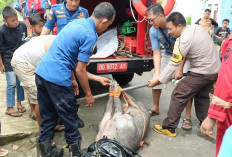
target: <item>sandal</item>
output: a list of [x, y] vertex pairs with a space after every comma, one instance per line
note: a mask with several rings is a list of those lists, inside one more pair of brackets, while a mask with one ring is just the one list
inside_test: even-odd
[[31, 120], [36, 120], [36, 115], [33, 115], [33, 117], [30, 113], [29, 116], [29, 118], [33, 119]]
[[0, 149], [0, 157], [3, 157], [7, 155], [8, 154], [8, 150], [4, 149]]
[[24, 114], [17, 112], [5, 112], [5, 114], [13, 117], [20, 117]]
[[160, 114], [160, 113], [155, 111], [151, 109], [149, 109], [149, 112], [150, 116], [155, 116]]
[[60, 132], [65, 130], [65, 129], [64, 125], [58, 125], [54, 128], [55, 132]]
[[23, 108], [17, 108], [19, 113], [23, 113], [27, 111], [26, 110], [25, 107], [21, 107]]
[[191, 119], [183, 119], [182, 129], [187, 130], [191, 130], [192, 128], [192, 123]]

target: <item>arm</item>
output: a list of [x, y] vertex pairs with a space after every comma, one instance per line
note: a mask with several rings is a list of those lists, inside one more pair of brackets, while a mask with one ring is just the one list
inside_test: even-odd
[[[229, 56], [227, 63], [223, 61], [219, 72], [218, 77], [214, 91], [214, 95], [209, 109], [207, 118], [204, 120], [200, 128], [202, 133], [209, 137], [213, 137], [209, 134], [209, 131], [215, 126], [216, 122], [216, 121], [223, 122], [224, 122], [227, 116], [227, 112], [225, 108], [227, 108], [231, 107], [232, 101], [232, 89], [231, 76], [232, 78], [231, 68], [232, 62], [231, 64], [232, 58], [230, 57]], [[222, 48], [223, 53], [225, 53], [226, 49], [230, 46], [229, 43], [229, 38], [227, 38]]]
[[183, 61], [185, 61], [184, 58], [188, 53], [191, 46], [193, 32], [190, 32], [188, 35], [184, 34], [182, 38], [182, 40], [176, 39], [175, 46], [174, 44], [173, 54], [171, 58], [171, 59], [168, 64], [165, 68], [160, 75], [158, 79], [152, 80], [149, 81], [150, 85], [147, 87], [153, 87], [161, 83], [168, 83], [168, 82], [172, 76], [174, 72], [178, 69], [178, 67], [182, 64], [184, 65]]
[[201, 19], [200, 17], [196, 22], [197, 23], [194, 23], [199, 25], [199, 23]]
[[42, 35], [49, 35], [52, 30], [53, 30], [55, 23], [57, 20], [55, 13], [56, 12], [52, 10], [54, 9], [50, 9], [49, 16], [44, 26], [43, 27], [41, 34]]
[[88, 72], [87, 73], [88, 79], [94, 81], [101, 83], [103, 86], [109, 86], [110, 80], [107, 78], [95, 75]]
[[154, 87], [162, 83], [158, 80], [160, 73], [161, 57], [160, 50], [154, 50], [153, 53], [153, 60], [155, 71], [155, 76], [156, 76], [154, 80], [148, 80], [149, 84], [148, 86], [149, 88]]
[[2, 60], [2, 56], [0, 52], [0, 68], [2, 75], [5, 71], [5, 65], [4, 67]]
[[75, 95], [78, 95], [79, 93], [79, 89], [78, 84], [75, 77], [73, 70], [72, 72], [71, 81], [73, 86]]
[[51, 31], [49, 28], [43, 27], [42, 29], [41, 36], [44, 35], [49, 35]]
[[154, 69], [155, 73], [156, 78], [158, 78], [160, 74], [161, 60], [161, 54], [159, 48], [158, 50], [154, 50], [153, 53], [153, 60], [155, 71]]
[[46, 53], [47, 51], [50, 47], [54, 39], [55, 38], [50, 38], [52, 39], [49, 39], [45, 42], [44, 47]]
[[222, 39], [223, 38], [219, 36], [219, 34], [220, 28], [218, 28], [214, 36], [218, 39]]
[[175, 78], [175, 80], [178, 80], [182, 78], [183, 76], [183, 70], [186, 60], [186, 58], [184, 58], [183, 61], [180, 66], [175, 72], [174, 74]]
[[79, 79], [80, 84], [86, 95], [86, 99], [87, 103], [86, 105], [87, 107], [91, 107], [93, 104], [95, 100], [91, 92], [91, 90], [89, 86], [88, 78], [86, 69], [87, 65], [88, 64], [80, 61], [78, 61], [77, 65], [76, 63], [75, 72], [76, 76], [78, 76], [78, 81]]
[[157, 78], [160, 74], [161, 59], [161, 55], [159, 42], [157, 36], [157, 30], [152, 28], [151, 27], [149, 34], [152, 46], [153, 54], [153, 60], [155, 71], [154, 69], [155, 73], [155, 75]]
[[4, 50], [5, 46], [3, 45], [5, 45], [1, 32], [0, 34], [0, 69], [1, 73], [4, 73], [5, 72], [5, 68], [2, 61], [2, 53], [3, 53], [5, 49]]
[[211, 21], [213, 26], [216, 27], [218, 27], [218, 24], [214, 19], [210, 18]]

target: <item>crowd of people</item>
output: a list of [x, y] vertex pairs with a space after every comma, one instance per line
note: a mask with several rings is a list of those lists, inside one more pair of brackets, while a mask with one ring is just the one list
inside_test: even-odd
[[[5, 24], [0, 27], [0, 69], [2, 73], [5, 73], [7, 82], [7, 99], [6, 103], [7, 107], [5, 114], [14, 117], [21, 117], [26, 110], [21, 103], [24, 99], [24, 91], [27, 95], [31, 109], [29, 117], [38, 121], [40, 135], [38, 143], [42, 156], [63, 156], [63, 149], [58, 147], [54, 147], [53, 137], [59, 118], [65, 129], [65, 139], [71, 156], [80, 156], [81, 150], [81, 135], [78, 130], [81, 126], [82, 121], [77, 115], [78, 107], [75, 102], [81, 88], [86, 95], [87, 107], [91, 107], [95, 101], [87, 80], [99, 81], [103, 86], [108, 86], [110, 80], [104, 77], [98, 76], [88, 73], [86, 69], [91, 55], [96, 53], [96, 47], [95, 43], [99, 34], [106, 30], [115, 20], [116, 12], [111, 3], [103, 2], [96, 6], [91, 16], [89, 17], [88, 10], [79, 6], [80, 0], [75, 1], [65, 0], [62, 4], [58, 4], [53, 6], [46, 22], [40, 14], [30, 14], [29, 21], [33, 31], [31, 35], [27, 37], [27, 30], [26, 25], [22, 22], [18, 21], [17, 12], [10, 6], [5, 7], [2, 12]], [[218, 40], [218, 44], [222, 47], [222, 64], [220, 61], [219, 54], [216, 49], [210, 34], [211, 29], [218, 26], [217, 22], [210, 18], [210, 10], [206, 9], [203, 17], [196, 22], [197, 25], [186, 25], [186, 21], [183, 15], [178, 12], [173, 12], [166, 18], [162, 6], [158, 4], [152, 4], [147, 10], [147, 20], [151, 27], [149, 31], [153, 51], [154, 69], [155, 74], [152, 80], [149, 80], [149, 87], [152, 88], [153, 105], [149, 112], [152, 117], [160, 114], [159, 107], [159, 102], [162, 89], [164, 89], [173, 75], [176, 80], [183, 78], [177, 85], [172, 94], [168, 113], [162, 124], [152, 126], [155, 132], [173, 137], [177, 136], [176, 129], [181, 117], [181, 113], [186, 109], [185, 120], [184, 118], [182, 128], [188, 130], [192, 128], [191, 113], [191, 108], [193, 100], [195, 105], [196, 116], [199, 121], [198, 125], [202, 133], [210, 137], [212, 136], [214, 126], [217, 120], [217, 135], [216, 154], [224, 157], [230, 150], [224, 147], [219, 151], [222, 141], [231, 142], [227, 140], [222, 140], [226, 130], [232, 123], [232, 94], [231, 71], [231, 59], [230, 55], [232, 44], [232, 37], [229, 27], [228, 29], [229, 20], [225, 18], [222, 22], [222, 26], [216, 31], [215, 36]], [[214, 91], [214, 95], [210, 104], [209, 94], [213, 85], [217, 81]], [[48, 35], [53, 30], [55, 22], [57, 23], [57, 31], [58, 35]], [[14, 109], [15, 103], [15, 88], [17, 92], [17, 111]], [[0, 155], [3, 156], [9, 152], [1, 148]], [[161, 54], [159, 43], [162, 43], [165, 49]]]

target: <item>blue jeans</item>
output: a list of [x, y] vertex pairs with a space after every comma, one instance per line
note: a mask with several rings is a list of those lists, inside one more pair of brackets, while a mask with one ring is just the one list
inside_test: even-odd
[[15, 87], [17, 90], [17, 101], [24, 101], [24, 91], [22, 87], [20, 86], [20, 82], [17, 77], [15, 73], [12, 71], [10, 72], [5, 72], [6, 76], [7, 84], [7, 92], [6, 90], [7, 98], [7, 107], [14, 107], [15, 105]]
[[77, 117], [76, 115], [78, 110], [78, 106], [76, 104], [76, 100], [73, 88], [72, 86], [68, 87], [62, 86], [57, 85], [48, 81], [47, 81], [38, 75], [36, 75], [36, 79], [35, 77], [37, 88], [38, 94], [37, 94], [41, 119], [41, 132], [39, 140], [39, 143], [46, 142], [44, 141], [52, 140], [54, 136], [54, 129], [55, 127], [58, 123], [58, 118], [60, 118], [63, 123], [65, 127], [65, 134], [64, 136], [67, 144], [72, 144], [78, 142], [82, 140], [80, 132], [78, 130], [78, 122]]

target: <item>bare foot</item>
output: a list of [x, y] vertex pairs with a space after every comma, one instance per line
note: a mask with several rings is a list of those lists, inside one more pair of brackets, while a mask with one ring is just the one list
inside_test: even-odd
[[7, 155], [8, 154], [8, 150], [4, 149], [0, 149], [0, 156], [3, 157]]

